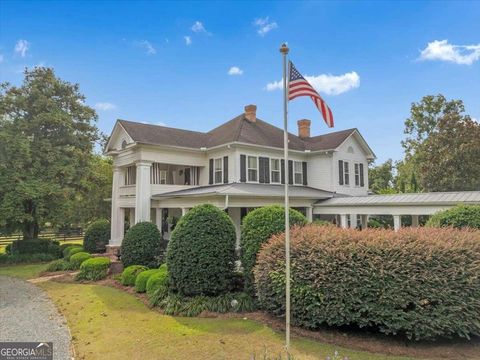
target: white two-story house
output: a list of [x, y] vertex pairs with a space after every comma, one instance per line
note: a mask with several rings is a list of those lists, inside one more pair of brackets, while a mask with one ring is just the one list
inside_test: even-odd
[[[284, 182], [290, 184], [290, 204], [312, 220], [315, 206], [322, 200], [343, 195], [368, 195], [368, 163], [375, 155], [357, 129], [350, 129], [317, 136], [310, 136], [310, 120], [298, 120], [298, 135], [289, 134], [289, 164], [283, 164], [283, 130], [256, 118], [256, 105], [248, 105], [242, 114], [206, 133], [120, 120], [116, 123], [104, 152], [113, 158], [114, 171], [113, 175], [111, 229], [110, 247], [120, 246], [123, 238], [126, 220], [132, 224], [142, 221], [151, 221], [157, 224], [164, 237], [168, 239], [176, 221], [196, 204], [211, 203], [228, 212], [236, 226], [238, 248], [241, 219], [250, 209], [270, 204], [283, 204]], [[288, 180], [284, 176], [284, 166], [288, 166]]]

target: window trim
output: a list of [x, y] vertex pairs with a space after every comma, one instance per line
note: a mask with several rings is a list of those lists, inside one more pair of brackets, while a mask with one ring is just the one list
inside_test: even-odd
[[354, 163], [354, 179], [355, 187], [360, 187], [360, 164], [358, 163]]
[[[159, 169], [159, 174], [158, 172], [159, 180], [159, 185], [167, 185], [167, 170], [161, 169]], [[162, 181], [163, 180], [166, 182], [162, 183]], [[164, 173], [164, 177], [162, 176]]]
[[[281, 167], [281, 159], [279, 158], [269, 158], [270, 160], [270, 183], [273, 184], [281, 184], [281, 178], [282, 174]], [[272, 161], [275, 161], [273, 160], [278, 161], [278, 170], [273, 170]], [[273, 181], [273, 172], [278, 172], [278, 182]]]
[[[246, 182], [249, 183], [259, 183], [259, 156], [253, 155], [246, 155]], [[256, 168], [250, 168], [249, 165], [249, 158], [255, 158], [256, 160]], [[251, 170], [255, 170], [256, 172], [256, 181], [250, 180], [249, 171]]]
[[[223, 157], [218, 157], [220, 158], [213, 158], [213, 184], [223, 184], [223, 178], [224, 170], [223, 161]], [[217, 182], [216, 180], [216, 176], [219, 171], [221, 175], [220, 178], [220, 182]], [[220, 170], [217, 170], [216, 165], [217, 160], [220, 161]]]
[[350, 162], [344, 160], [343, 163], [344, 169], [343, 173], [344, 179], [344, 185], [342, 186], [350, 186], [350, 176], [349, 178], [350, 172]]
[[[303, 185], [303, 165], [302, 161], [293, 161], [293, 184], [296, 185]], [[299, 174], [300, 174], [300, 178], [302, 180], [298, 183], [296, 180], [296, 175]], [[296, 165], [299, 164], [300, 166], [300, 172], [297, 172], [296, 169]]]

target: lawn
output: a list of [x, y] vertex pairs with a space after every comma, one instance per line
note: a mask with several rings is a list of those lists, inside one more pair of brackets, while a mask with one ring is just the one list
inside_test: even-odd
[[35, 264], [20, 264], [16, 265], [0, 266], [0, 275], [6, 275], [21, 278], [26, 280], [27, 279], [35, 278], [39, 276], [41, 272], [45, 271], [47, 267], [48, 263], [37, 263]]
[[[65, 316], [71, 330], [78, 359], [251, 359], [253, 354], [258, 359], [264, 359], [264, 348], [272, 358], [278, 358], [283, 348], [283, 334], [275, 331], [264, 325], [250, 320], [237, 319], [189, 318], [166, 316], [148, 308], [144, 303], [135, 296], [114, 288], [98, 285], [87, 285], [47, 281], [38, 285], [45, 290]], [[336, 349], [342, 358], [347, 355], [350, 360], [366, 360], [387, 359], [391, 360], [410, 359], [406, 357], [398, 357], [355, 351], [302, 338], [293, 338], [292, 351], [296, 359], [324, 359], [328, 356], [332, 357]]]

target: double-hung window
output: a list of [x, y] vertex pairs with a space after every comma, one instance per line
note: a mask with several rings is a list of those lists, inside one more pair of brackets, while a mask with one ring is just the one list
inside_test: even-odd
[[167, 171], [165, 170], [160, 170], [159, 173], [159, 183], [162, 184], [167, 184]]
[[258, 158], [255, 156], [248, 156], [247, 161], [247, 170], [248, 176], [247, 181], [252, 182], [257, 182], [258, 180]]
[[344, 183], [345, 185], [349, 185], [349, 163], [346, 161], [343, 162], [344, 166]]
[[354, 167], [355, 186], [360, 186], [360, 175], [359, 164], [355, 162]]
[[294, 184], [298, 185], [302, 185], [303, 183], [303, 171], [302, 162], [300, 161], [295, 161], [294, 164]]
[[271, 172], [271, 183], [275, 183], [279, 184], [281, 181], [281, 170], [280, 159], [275, 159], [271, 158], [273, 159], [270, 159], [271, 166], [270, 164]]
[[222, 158], [216, 158], [218, 159], [214, 159], [214, 183], [216, 184], [223, 183], [223, 163]]

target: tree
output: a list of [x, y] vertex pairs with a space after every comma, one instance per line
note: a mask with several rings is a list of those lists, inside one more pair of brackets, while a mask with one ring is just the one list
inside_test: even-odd
[[91, 159], [94, 145], [99, 138], [99, 133], [95, 124], [97, 117], [95, 111], [84, 103], [85, 97], [80, 93], [78, 84], [72, 84], [57, 78], [52, 68], [36, 67], [32, 70], [26, 69], [23, 84], [18, 87], [5, 83], [1, 84], [0, 93], [0, 229], [4, 232], [22, 231], [25, 239], [38, 237], [40, 225], [47, 221], [55, 220], [55, 213], [83, 187], [88, 166]]
[[381, 193], [391, 192], [393, 189], [393, 180], [394, 180], [392, 159], [389, 159], [382, 164], [376, 166], [371, 163], [369, 170], [369, 189], [376, 193], [376, 194]]

